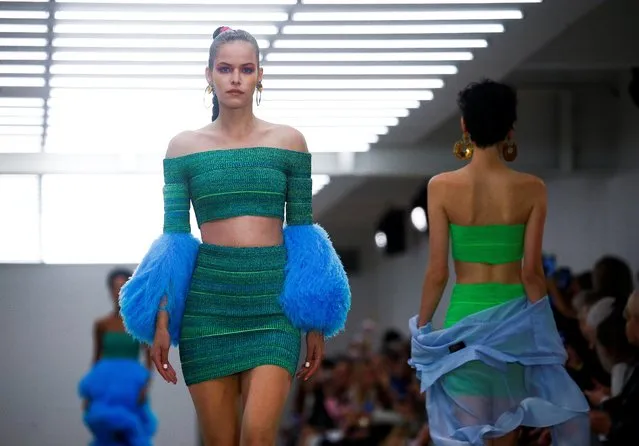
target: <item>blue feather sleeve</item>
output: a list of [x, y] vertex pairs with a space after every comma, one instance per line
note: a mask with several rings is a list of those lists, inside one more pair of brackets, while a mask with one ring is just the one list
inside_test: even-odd
[[120, 310], [126, 329], [132, 336], [140, 341], [151, 345], [154, 338], [157, 313], [163, 296], [167, 296], [167, 303], [166, 307], [169, 314], [169, 330], [172, 344], [177, 345], [179, 340], [182, 316], [200, 242], [189, 233], [165, 233], [156, 239], [128, 282], [124, 285], [120, 293]]
[[320, 331], [327, 337], [334, 336], [344, 329], [351, 302], [351, 294], [347, 276], [341, 261], [332, 244], [326, 231], [318, 224], [308, 224], [304, 225], [292, 225], [284, 228], [284, 241], [287, 251], [286, 278], [283, 292], [279, 298], [284, 312], [295, 327], [304, 331]]

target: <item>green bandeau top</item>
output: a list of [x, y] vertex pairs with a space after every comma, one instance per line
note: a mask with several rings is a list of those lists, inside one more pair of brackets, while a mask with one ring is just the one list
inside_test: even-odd
[[126, 332], [112, 332], [104, 332], [102, 339], [102, 353], [101, 358], [123, 358], [138, 359], [140, 350], [140, 343]]
[[210, 221], [248, 215], [273, 217], [285, 220], [288, 225], [312, 224], [312, 205], [311, 154], [273, 147], [252, 147], [247, 148], [212, 150], [164, 159], [164, 232], [190, 232], [189, 211], [192, 202], [198, 226]]
[[492, 264], [503, 264], [523, 259], [525, 224], [507, 225], [494, 225], [466, 226], [451, 224], [452, 257], [457, 261]]

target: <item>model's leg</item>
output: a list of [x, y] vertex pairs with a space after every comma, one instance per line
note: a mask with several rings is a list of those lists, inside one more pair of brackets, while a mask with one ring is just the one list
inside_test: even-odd
[[203, 439], [204, 446], [237, 446], [239, 435], [238, 411], [237, 410], [240, 393], [239, 376], [235, 375], [188, 386], [193, 401]]
[[516, 430], [502, 437], [498, 438], [492, 440], [492, 446], [515, 446], [517, 445], [519, 430]]
[[285, 369], [271, 365], [257, 367], [242, 374], [241, 386], [243, 405], [243, 414], [241, 426], [241, 446], [275, 446], [281, 418], [290, 388], [292, 379], [290, 374]]

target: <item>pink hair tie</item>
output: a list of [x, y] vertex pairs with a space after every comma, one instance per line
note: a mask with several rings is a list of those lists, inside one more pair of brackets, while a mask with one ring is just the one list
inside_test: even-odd
[[232, 30], [231, 29], [231, 28], [227, 26], [223, 26], [222, 28], [221, 26], [220, 34], [224, 32]]

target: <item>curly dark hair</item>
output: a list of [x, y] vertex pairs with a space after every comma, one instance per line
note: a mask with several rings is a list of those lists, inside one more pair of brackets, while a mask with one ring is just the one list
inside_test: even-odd
[[511, 86], [486, 79], [470, 84], [459, 93], [457, 102], [465, 123], [466, 129], [477, 148], [485, 148], [496, 144], [506, 139], [508, 132], [512, 130], [517, 118], [517, 93]]

